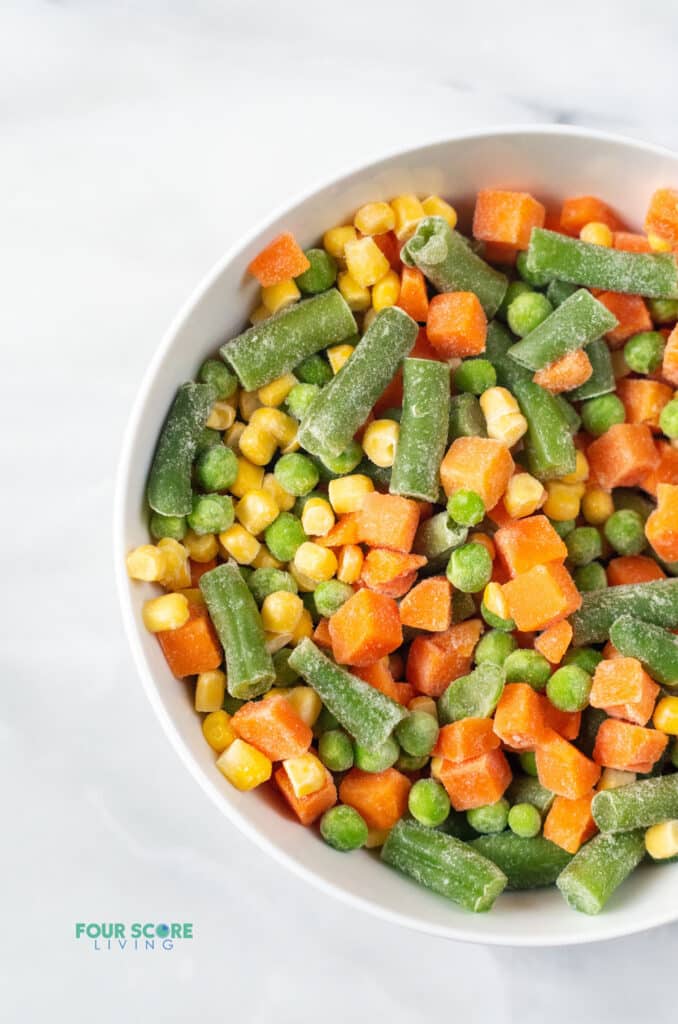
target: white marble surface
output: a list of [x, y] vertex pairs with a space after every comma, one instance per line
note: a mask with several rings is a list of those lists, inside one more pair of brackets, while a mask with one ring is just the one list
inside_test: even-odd
[[[540, 2], [461, 4], [446, 2], [313, 4], [159, 0], [155, 2], [21, 1], [0, 6], [1, 343], [3, 527], [1, 765], [5, 816], [0, 851], [3, 884], [0, 935], [0, 1012], [6, 1021], [212, 1021], [283, 1022], [447, 1019], [511, 1021], [636, 1020], [651, 1008], [653, 1020], [668, 1020], [678, 926], [592, 948], [522, 952], [456, 945], [400, 931], [331, 901], [274, 865], [217, 815], [171, 751], [141, 690], [121, 630], [111, 570], [110, 529], [113, 476], [123, 426], [141, 373], [170, 318], [201, 275], [248, 223], [302, 187], [356, 160], [468, 126], [556, 120], [603, 127], [667, 144], [678, 144], [670, 84], [678, 11], [669, 0], [648, 5], [572, 0], [565, 9]], [[169, 920], [194, 921], [195, 939], [170, 953], [96, 952], [73, 938], [75, 920]]]

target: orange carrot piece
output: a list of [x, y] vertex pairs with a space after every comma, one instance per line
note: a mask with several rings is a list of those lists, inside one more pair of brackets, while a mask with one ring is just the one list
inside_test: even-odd
[[367, 586], [376, 592], [391, 598], [398, 600], [405, 596], [415, 583], [418, 575], [416, 570], [397, 576], [387, 582], [377, 582], [372, 580], [368, 583], [369, 575], [369, 566], [367, 575], [359, 580], [357, 586], [362, 587]]
[[182, 626], [175, 630], [159, 631], [156, 635], [172, 673], [178, 678], [197, 674], [219, 668], [223, 659], [222, 650], [206, 609], [202, 606], [189, 604], [189, 620]]
[[412, 317], [416, 321], [425, 323], [428, 315], [429, 303], [424, 275], [418, 268], [403, 266], [401, 272], [401, 282], [399, 298], [397, 305]]
[[552, 562], [564, 562], [567, 557], [567, 547], [546, 516], [539, 514], [519, 520], [512, 521], [498, 530], [494, 536], [495, 545], [513, 577], [537, 566]]
[[493, 803], [501, 798], [511, 782], [512, 772], [504, 754], [500, 749], [494, 749], [476, 757], [457, 763], [444, 760], [438, 778], [447, 791], [451, 804], [456, 811], [464, 811]]
[[485, 351], [487, 327], [487, 319], [477, 296], [471, 292], [448, 292], [435, 295], [430, 301], [426, 327], [428, 340], [441, 357], [445, 359], [477, 355]]
[[450, 582], [443, 576], [435, 576], [424, 580], [415, 585], [401, 602], [399, 608], [402, 625], [433, 632], [443, 632], [451, 626], [452, 600], [452, 592]]
[[374, 491], [365, 495], [361, 508], [355, 513], [358, 535], [356, 542], [363, 543], [376, 548], [387, 548], [402, 552], [410, 552], [419, 523], [419, 508], [417, 502], [398, 495], [384, 494]]
[[673, 389], [668, 385], [652, 379], [634, 378], [627, 377], [617, 381], [617, 394], [624, 405], [626, 414], [626, 422], [634, 424], [645, 424], [655, 431], [659, 431], [659, 417], [664, 407], [673, 397]]
[[329, 628], [334, 656], [338, 663], [360, 666], [368, 665], [397, 649], [402, 643], [402, 631], [397, 603], [393, 599], [368, 589], [361, 589], [345, 602], [329, 620]]
[[665, 578], [666, 574], [654, 559], [646, 556], [638, 555], [636, 556], [621, 556], [613, 559], [608, 563], [607, 570], [608, 585], [612, 586], [648, 582], [659, 579]]
[[322, 814], [337, 802], [337, 790], [331, 773], [326, 770], [326, 777], [324, 786], [319, 790], [302, 797], [296, 797], [285, 768], [282, 764], [274, 773], [274, 778], [277, 785], [286, 801], [299, 820], [302, 825], [310, 825]]
[[231, 726], [238, 736], [262, 752], [273, 761], [302, 756], [309, 748], [313, 738], [312, 730], [299, 716], [285, 696], [277, 695], [261, 701], [249, 701], [241, 706], [232, 717]]
[[485, 242], [483, 252], [483, 258], [491, 263], [500, 264], [507, 266], [513, 266], [516, 262], [519, 250], [517, 247], [498, 242]]
[[371, 589], [379, 591], [384, 587], [416, 572], [426, 564], [425, 556], [408, 554], [388, 548], [380, 548], [376, 547], [369, 550], [364, 560], [361, 578], [362, 583]]
[[369, 773], [353, 767], [343, 778], [339, 787], [339, 795], [341, 802], [352, 807], [361, 814], [370, 829], [389, 830], [406, 812], [411, 780], [405, 775], [393, 768], [377, 773]]
[[410, 353], [410, 357], [423, 358], [434, 360], [440, 360], [439, 354], [432, 345], [428, 337], [425, 326], [420, 326], [414, 345]]
[[373, 240], [378, 247], [387, 258], [392, 269], [399, 273], [401, 269], [402, 265], [400, 258], [400, 244], [394, 232], [391, 231], [372, 236]]
[[358, 526], [357, 513], [353, 512], [341, 515], [338, 519], [335, 524], [324, 537], [315, 537], [313, 542], [321, 546], [332, 548], [348, 545], [353, 545], [359, 543], [359, 531]]
[[575, 197], [566, 198], [563, 202], [560, 215], [560, 227], [562, 232], [574, 236], [578, 236], [583, 226], [591, 221], [604, 223], [613, 231], [619, 229], [623, 226], [620, 220], [610, 206], [595, 196], [584, 195]]
[[443, 633], [416, 636], [410, 647], [407, 660], [406, 675], [407, 680], [419, 693], [434, 697], [439, 697], [452, 681], [470, 672], [472, 656], [481, 634], [483, 627], [479, 619], [470, 619], [455, 625]]
[[582, 598], [566, 568], [560, 564], [551, 562], [545, 565], [538, 565], [526, 572], [522, 573], [504, 585], [502, 589], [507, 601], [510, 616], [515, 622], [518, 629], [526, 632], [545, 629], [576, 611], [581, 604]]
[[647, 519], [645, 526], [645, 534], [653, 549], [661, 559], [670, 563], [678, 558], [678, 486], [661, 482], [657, 487], [657, 506]]
[[618, 325], [605, 335], [611, 349], [618, 348], [635, 333], [652, 329], [652, 321], [645, 302], [641, 296], [605, 291], [597, 294], [598, 300], [618, 319]]
[[543, 226], [546, 213], [545, 207], [528, 193], [487, 188], [479, 191], [477, 195], [473, 221], [473, 234], [475, 238], [492, 243], [497, 243], [522, 250], [528, 249], [532, 228]]
[[501, 499], [491, 509], [487, 510], [487, 516], [494, 522], [497, 527], [502, 527], [515, 521], [513, 519], [509, 514], [506, 509], [503, 499]]
[[194, 588], [198, 587], [199, 581], [203, 574], [217, 567], [217, 563], [216, 559], [212, 559], [207, 562], [203, 562], [199, 563], [189, 559], [189, 564], [191, 580], [191, 587]]
[[538, 777], [542, 785], [558, 795], [571, 799], [578, 799], [586, 795], [597, 783], [601, 774], [599, 765], [585, 756], [572, 744], [554, 731], [547, 729], [536, 751], [536, 761]]
[[651, 250], [647, 237], [643, 235], [625, 231], [615, 231], [613, 234], [613, 248], [620, 250], [639, 253], [649, 253]]
[[473, 436], [457, 438], [449, 448], [441, 464], [440, 473], [443, 488], [448, 497], [458, 490], [466, 488], [476, 491], [482, 499], [486, 508], [493, 508], [503, 496], [514, 469], [514, 463], [509, 449], [501, 441]]
[[659, 188], [652, 194], [644, 225], [648, 234], [655, 234], [671, 242], [673, 246], [678, 245], [678, 190], [669, 188]]
[[604, 709], [611, 717], [624, 719], [643, 727], [651, 718], [660, 688], [645, 671], [640, 662], [636, 658], [619, 657], [614, 659], [600, 662], [595, 671], [589, 701], [591, 706]]
[[389, 659], [385, 657], [371, 665], [354, 669], [354, 674], [400, 704], [407, 705], [415, 695], [414, 689], [409, 683], [395, 682], [389, 663]]
[[568, 353], [548, 366], [537, 371], [533, 377], [534, 382], [553, 394], [557, 394], [574, 389], [587, 381], [593, 372], [592, 365], [584, 349], [577, 349]]
[[563, 658], [572, 640], [573, 632], [571, 625], [567, 620], [561, 620], [540, 634], [535, 641], [534, 648], [552, 664], [557, 665]]
[[510, 683], [505, 686], [495, 712], [494, 721], [494, 731], [504, 745], [514, 750], [534, 750], [543, 739], [546, 728], [541, 697], [528, 683]]
[[313, 639], [317, 646], [327, 650], [331, 650], [332, 644], [329, 629], [329, 620], [326, 618], [321, 618], [316, 627], [313, 634]]
[[648, 473], [640, 483], [640, 487], [651, 495], [656, 496], [657, 487], [659, 483], [666, 483], [678, 485], [678, 449], [673, 448], [669, 442], [659, 440], [655, 445], [659, 461], [655, 468]]
[[542, 695], [541, 697], [544, 720], [547, 728], [551, 729], [562, 737], [567, 740], [573, 740], [577, 738], [581, 725], [581, 720], [582, 716], [580, 711], [574, 712], [569, 712], [563, 711], [555, 707], [546, 696]]
[[465, 718], [444, 726], [440, 730], [433, 754], [453, 763], [457, 763], [473, 759], [500, 747], [501, 743], [500, 739], [494, 732], [492, 719], [486, 718]]
[[262, 287], [268, 287], [298, 276], [308, 269], [311, 264], [291, 233], [285, 232], [274, 238], [250, 263], [247, 269], [259, 282]]
[[622, 423], [613, 425], [608, 431], [591, 443], [586, 451], [589, 465], [601, 488], [608, 490], [623, 486], [631, 487], [638, 485], [659, 462], [659, 456], [653, 442], [650, 428], [643, 424]]
[[668, 742], [668, 736], [657, 730], [636, 725], [613, 718], [606, 718], [599, 727], [593, 752], [593, 760], [599, 765], [622, 770], [643, 772], [647, 771], [646, 765], [654, 765], [664, 752]]
[[582, 845], [596, 833], [597, 827], [591, 813], [591, 804], [593, 796], [592, 791], [579, 798], [573, 800], [557, 795], [544, 822], [543, 833], [544, 837], [572, 854], [576, 853]]
[[678, 387], [678, 323], [672, 330], [668, 336], [664, 350], [661, 372], [663, 378], [675, 387]]
[[617, 659], [623, 657], [620, 653], [614, 646], [612, 642], [608, 640], [604, 646], [602, 650], [602, 654], [604, 659], [609, 660]]

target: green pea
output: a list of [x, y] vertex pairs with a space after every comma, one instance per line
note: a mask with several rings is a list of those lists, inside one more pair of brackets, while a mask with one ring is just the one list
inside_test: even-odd
[[327, 360], [321, 354], [314, 354], [303, 360], [294, 370], [294, 374], [302, 383], [311, 384], [322, 387], [328, 383], [334, 377], [330, 366]]
[[601, 436], [612, 426], [624, 422], [626, 417], [624, 405], [616, 394], [607, 394], [585, 401], [582, 405], [580, 411], [584, 428], [587, 432], [596, 437]]
[[202, 452], [196, 460], [195, 469], [197, 482], [203, 490], [210, 492], [227, 490], [235, 482], [238, 472], [238, 461], [235, 452], [224, 444], [219, 444], [211, 447]]
[[522, 769], [528, 776], [536, 778], [538, 774], [536, 763], [536, 754], [532, 751], [525, 751], [519, 754], [519, 762]]
[[504, 632], [511, 632], [516, 629], [515, 623], [511, 618], [504, 619], [489, 610], [483, 601], [480, 608], [481, 615], [484, 621], [494, 630], [498, 630]]
[[476, 664], [481, 664], [485, 662], [490, 662], [499, 666], [503, 665], [506, 659], [517, 647], [517, 642], [511, 634], [500, 630], [491, 630], [482, 636], [475, 649], [474, 656]]
[[608, 584], [606, 572], [602, 564], [596, 560], [587, 565], [577, 568], [573, 575], [574, 580], [578, 590], [583, 593], [601, 590], [607, 588]]
[[508, 820], [509, 804], [505, 798], [501, 798], [498, 802], [466, 811], [467, 821], [475, 831], [484, 834], [491, 834], [501, 832], [505, 829]]
[[562, 539], [566, 539], [569, 534], [576, 528], [576, 522], [573, 518], [568, 520], [548, 520], [555, 531]]
[[289, 512], [281, 512], [274, 522], [266, 529], [264, 536], [266, 545], [273, 557], [283, 562], [288, 562], [292, 560], [298, 548], [308, 539], [299, 519]]
[[659, 332], [651, 331], [637, 333], [627, 341], [624, 347], [624, 358], [630, 369], [637, 373], [648, 374], [653, 372], [661, 365], [665, 343], [663, 337]]
[[678, 438], [678, 399], [671, 399], [663, 408], [660, 414], [659, 423], [661, 429], [666, 436], [672, 439]]
[[353, 765], [354, 759], [353, 743], [348, 735], [341, 729], [333, 729], [322, 733], [318, 742], [318, 755], [323, 764], [332, 772], [341, 772], [349, 770]]
[[328, 290], [335, 282], [337, 274], [337, 265], [334, 259], [326, 250], [318, 248], [311, 248], [304, 252], [310, 264], [306, 271], [295, 278], [296, 283], [302, 293], [306, 295], [314, 295]]
[[179, 541], [183, 539], [187, 531], [187, 526], [185, 517], [173, 516], [166, 516], [156, 512], [152, 512], [149, 522], [149, 529], [153, 538], [157, 540], [169, 538]]
[[464, 360], [455, 371], [454, 378], [454, 384], [457, 392], [466, 392], [476, 395], [480, 395], [489, 388], [494, 387], [497, 381], [496, 371], [492, 363], [485, 359], [478, 358]]
[[474, 541], [452, 551], [447, 569], [447, 576], [454, 587], [465, 593], [476, 593], [482, 590], [491, 579], [492, 571], [492, 560], [485, 546]]
[[194, 495], [191, 513], [187, 517], [188, 526], [198, 535], [220, 533], [228, 529], [233, 524], [234, 516], [232, 499], [228, 496], [214, 493], [199, 495]]
[[532, 292], [532, 286], [523, 280], [516, 280], [509, 283], [505, 294], [496, 316], [505, 322], [507, 318], [508, 309], [512, 302], [520, 295], [525, 293]]
[[298, 586], [292, 575], [284, 570], [272, 567], [262, 567], [254, 570], [248, 581], [249, 588], [258, 604], [262, 604], [264, 600], [269, 594], [281, 591], [286, 591], [296, 594], [298, 593]]
[[346, 449], [339, 456], [330, 456], [325, 453], [321, 455], [321, 462], [329, 472], [331, 476], [339, 476], [349, 474], [357, 467], [361, 460], [363, 455], [363, 450], [360, 444], [356, 440], [352, 440]]
[[336, 579], [331, 579], [318, 584], [313, 593], [313, 597], [318, 614], [323, 617], [331, 617], [354, 593], [353, 587]]
[[275, 466], [274, 471], [275, 478], [284, 490], [296, 496], [302, 496], [307, 494], [316, 487], [319, 481], [319, 471], [310, 458], [298, 452], [285, 454], [281, 456]]
[[435, 828], [441, 825], [447, 818], [450, 812], [450, 801], [447, 793], [442, 785], [434, 779], [429, 778], [416, 781], [410, 791], [408, 799], [408, 808], [413, 817], [422, 824], [431, 828]]
[[418, 756], [409, 754], [401, 749], [398, 759], [395, 764], [396, 769], [403, 772], [416, 772], [421, 770], [426, 766], [430, 759], [428, 755], [424, 755]]
[[507, 682], [526, 682], [536, 690], [541, 691], [545, 688], [551, 672], [551, 666], [547, 659], [536, 651], [528, 649], [518, 649], [508, 655], [503, 666]]
[[669, 324], [678, 320], [678, 300], [674, 299], [650, 299], [648, 304], [651, 316], [654, 322], [660, 324]]
[[609, 544], [618, 554], [626, 556], [641, 554], [646, 545], [646, 540], [642, 516], [636, 511], [629, 509], [619, 509], [608, 518], [604, 525], [604, 534]]
[[588, 704], [592, 681], [591, 676], [578, 666], [570, 664], [562, 667], [552, 674], [548, 682], [546, 688], [547, 697], [553, 705], [561, 711], [572, 712], [583, 710]]
[[352, 807], [345, 805], [337, 805], [324, 813], [320, 822], [320, 831], [323, 838], [328, 845], [341, 852], [345, 852], [361, 848], [368, 839], [368, 826], [360, 814]]
[[410, 713], [408, 717], [398, 724], [395, 731], [395, 735], [401, 747], [406, 753], [416, 757], [427, 756], [431, 754], [438, 737], [439, 729], [437, 719], [427, 712], [415, 710]]
[[202, 364], [197, 377], [201, 382], [212, 385], [216, 391], [218, 400], [226, 400], [234, 394], [238, 386], [238, 379], [221, 360], [209, 359]]
[[451, 495], [447, 503], [447, 513], [453, 521], [461, 526], [472, 527], [481, 522], [485, 515], [485, 507], [482, 499], [478, 493], [469, 489], [460, 489]]
[[587, 565], [602, 555], [602, 539], [598, 530], [592, 526], [574, 528], [566, 537], [565, 541], [568, 551], [568, 557], [573, 566], [578, 567]]
[[394, 737], [390, 736], [378, 748], [370, 749], [356, 743], [354, 749], [354, 760], [357, 767], [366, 772], [376, 773], [384, 771], [392, 766], [397, 760], [400, 750], [399, 746]]
[[537, 808], [533, 805], [529, 803], [519, 803], [510, 808], [508, 815], [508, 825], [511, 831], [518, 836], [524, 838], [531, 838], [539, 834], [541, 830], [541, 816]]
[[528, 268], [527, 251], [522, 251], [518, 253], [516, 264], [516, 268], [521, 278], [536, 288], [546, 287], [550, 282], [551, 276], [537, 271], [530, 271]]
[[603, 655], [598, 651], [590, 647], [582, 647], [572, 649], [566, 654], [563, 660], [564, 665], [576, 665], [591, 675], [594, 673], [597, 666], [603, 659]]
[[518, 295], [508, 308], [507, 318], [510, 329], [521, 338], [526, 336], [537, 327], [553, 312], [553, 308], [546, 296], [538, 292], [531, 292]]
[[287, 396], [285, 403], [285, 407], [289, 415], [300, 421], [303, 419], [314, 400], [320, 392], [320, 388], [316, 384], [300, 383], [294, 386]]

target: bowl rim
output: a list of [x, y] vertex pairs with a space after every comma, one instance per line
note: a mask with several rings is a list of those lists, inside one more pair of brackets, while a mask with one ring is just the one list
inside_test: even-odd
[[326, 879], [287, 853], [261, 832], [224, 795], [222, 791], [199, 767], [172, 718], [160, 699], [152, 672], [141, 643], [141, 625], [133, 611], [125, 565], [125, 511], [129, 494], [130, 467], [134, 456], [139, 425], [156, 377], [174, 340], [195, 308], [225, 270], [253, 240], [271, 224], [322, 190], [339, 185], [353, 174], [367, 172], [390, 160], [412, 158], [425, 149], [452, 142], [493, 140], [520, 135], [570, 136], [614, 144], [678, 161], [678, 153], [658, 144], [648, 143], [620, 134], [570, 125], [518, 122], [433, 136], [412, 146], [390, 148], [366, 162], [360, 161], [342, 166], [336, 173], [319, 179], [275, 206], [234, 242], [200, 279], [171, 321], [155, 350], [144, 373], [128, 415], [118, 458], [112, 515], [114, 571], [125, 634], [147, 697], [172, 747], [190, 774], [222, 814], [249, 839], [299, 878], [353, 908], [357, 908], [382, 920], [429, 935], [470, 944], [512, 947], [552, 947], [581, 945], [638, 934], [678, 920], [678, 905], [658, 903], [655, 913], [645, 912], [636, 923], [611, 917], [608, 924], [599, 925], [595, 934], [586, 935], [585, 930], [568, 935], [540, 936], [534, 941], [528, 932], [518, 931], [477, 936], [454, 924], [438, 925], [378, 904]]

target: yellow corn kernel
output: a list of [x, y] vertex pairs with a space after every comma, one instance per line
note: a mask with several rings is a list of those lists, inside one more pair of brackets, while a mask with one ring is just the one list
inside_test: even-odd
[[248, 791], [267, 781], [271, 777], [272, 769], [272, 763], [269, 758], [252, 746], [237, 737], [219, 757], [216, 762], [217, 767], [235, 788], [242, 791]]
[[483, 594], [483, 603], [488, 611], [493, 614], [502, 619], [510, 619], [508, 604], [501, 586], [498, 582], [492, 581], [485, 587]]
[[266, 649], [271, 655], [290, 644], [292, 640], [292, 634], [288, 632], [282, 633], [265, 632], [265, 645]]
[[579, 514], [581, 501], [586, 487], [582, 484], [568, 484], [555, 480], [546, 482], [548, 496], [543, 506], [543, 511], [548, 517], [557, 521], [565, 521], [571, 519], [576, 519]]
[[581, 506], [582, 513], [586, 521], [591, 525], [598, 526], [603, 524], [614, 513], [614, 504], [611, 495], [600, 488], [595, 487], [586, 491], [582, 499]]
[[598, 784], [596, 788], [599, 790], [607, 790], [619, 788], [630, 784], [636, 781], [636, 773], [610, 768], [605, 768], [602, 773]]
[[530, 515], [542, 506], [547, 496], [546, 490], [540, 481], [528, 473], [518, 473], [511, 478], [504, 495], [504, 504], [509, 515], [513, 518], [522, 518]]
[[354, 224], [357, 230], [363, 235], [368, 236], [382, 234], [392, 230], [395, 225], [395, 214], [391, 206], [387, 202], [379, 201], [366, 204], [357, 211], [354, 218]]
[[368, 236], [345, 243], [345, 258], [348, 272], [357, 283], [364, 288], [368, 288], [380, 281], [390, 270], [390, 265], [387, 258], [372, 238]]
[[190, 605], [199, 606], [205, 606], [204, 599], [199, 587], [187, 587], [174, 592], [184, 596]]
[[432, 195], [423, 200], [422, 206], [426, 215], [443, 217], [447, 222], [453, 231], [456, 226], [458, 218], [456, 209], [440, 197], [436, 195]]
[[399, 438], [400, 426], [397, 421], [389, 419], [378, 419], [369, 423], [364, 433], [362, 441], [364, 452], [372, 463], [383, 468], [391, 467], [394, 461]]
[[393, 270], [389, 270], [374, 286], [372, 290], [372, 306], [377, 312], [383, 309], [390, 307], [395, 306], [398, 301], [400, 293], [400, 276]]
[[672, 251], [672, 242], [655, 233], [649, 233], [647, 237], [650, 248], [653, 252], [668, 252]]
[[401, 194], [393, 199], [391, 203], [396, 219], [395, 232], [399, 240], [404, 241], [413, 234], [419, 221], [426, 215], [423, 205], [415, 194]]
[[189, 605], [185, 596], [175, 593], [171, 593], [146, 601], [143, 606], [142, 613], [143, 622], [147, 630], [154, 633], [167, 630], [174, 630], [182, 627], [189, 620]]
[[676, 856], [678, 852], [678, 820], [673, 819], [663, 822], [650, 827], [645, 834], [645, 844], [647, 852], [656, 860], [663, 860]]
[[317, 581], [313, 580], [305, 574], [300, 572], [295, 566], [293, 562], [290, 562], [288, 566], [288, 570], [297, 584], [299, 591], [303, 593], [309, 593], [314, 591], [317, 585]]
[[239, 446], [241, 451], [249, 461], [258, 466], [264, 466], [270, 462], [274, 455], [277, 447], [277, 441], [272, 435], [250, 423], [246, 427], [241, 436]]
[[298, 425], [296, 420], [279, 409], [264, 406], [257, 409], [252, 415], [250, 422], [252, 427], [263, 431], [273, 437], [280, 446], [288, 445], [295, 440]]
[[501, 441], [510, 448], [527, 433], [527, 421], [520, 411], [518, 404], [512, 393], [503, 387], [493, 387], [486, 390], [480, 397], [479, 401], [486, 420], [487, 432], [489, 437]]
[[304, 575], [317, 582], [322, 582], [328, 580], [334, 576], [337, 570], [337, 559], [331, 548], [323, 547], [310, 541], [306, 541], [300, 545], [294, 556], [293, 563], [296, 569]]
[[617, 380], [621, 379], [627, 376], [631, 373], [631, 369], [626, 362], [623, 348], [621, 349], [616, 349], [610, 353], [614, 377]]
[[432, 778], [439, 780], [441, 771], [443, 767], [444, 761], [443, 757], [436, 756], [431, 759], [430, 766], [430, 774]]
[[581, 450], [576, 450], [576, 460], [575, 471], [560, 478], [563, 483], [578, 483], [587, 482], [589, 475], [589, 466], [588, 461], [585, 455]]
[[653, 718], [653, 722], [656, 728], [661, 731], [670, 735], [678, 735], [678, 696], [668, 696], [662, 698], [656, 706]]
[[217, 669], [200, 673], [197, 677], [194, 702], [195, 710], [199, 712], [215, 712], [221, 709], [224, 699], [226, 683], [226, 676], [221, 670]]
[[221, 755], [236, 739], [236, 735], [230, 724], [231, 716], [223, 710], [216, 710], [205, 717], [202, 724], [203, 733], [210, 747]]
[[280, 511], [289, 511], [294, 507], [295, 501], [295, 496], [286, 491], [280, 484], [273, 473], [265, 473], [261, 487], [270, 494], [276, 503]]
[[239, 445], [242, 434], [246, 428], [246, 424], [241, 421], [237, 421], [223, 434], [223, 439], [224, 443], [235, 451], [239, 453]]
[[263, 693], [262, 699], [265, 700], [271, 699], [272, 697], [281, 696], [287, 698], [289, 694], [288, 688], [282, 687], [276, 687], [274, 686], [264, 694]]
[[378, 311], [374, 307], [370, 307], [365, 313], [363, 317], [362, 326], [362, 333], [364, 334], [369, 328], [376, 317]]
[[262, 303], [253, 310], [249, 317], [251, 325], [254, 325], [268, 318], [271, 314], [269, 310]]
[[291, 636], [289, 641], [292, 646], [296, 646], [302, 639], [309, 638], [313, 636], [314, 629], [312, 617], [308, 609], [304, 608], [299, 620]]
[[420, 711], [429, 714], [437, 720], [438, 718], [437, 706], [435, 700], [433, 698], [426, 696], [419, 696], [412, 699], [408, 705], [408, 710], [413, 711]]
[[302, 525], [306, 534], [310, 536], [325, 536], [335, 524], [335, 516], [331, 506], [324, 498], [317, 497], [308, 499], [304, 505], [301, 518]]
[[193, 561], [200, 563], [205, 563], [210, 561], [215, 558], [218, 552], [218, 544], [217, 537], [212, 534], [197, 535], [192, 530], [188, 530], [183, 540], [183, 544], [187, 550], [190, 557]]
[[586, 224], [581, 228], [579, 237], [582, 241], [600, 246], [609, 247], [613, 246], [613, 235], [611, 229], [605, 223], [592, 221]]
[[219, 534], [219, 541], [228, 556], [232, 557], [239, 565], [250, 565], [255, 560], [261, 548], [260, 542], [240, 524], [235, 524], [226, 531]]
[[184, 589], [190, 586], [191, 580], [188, 552], [184, 546], [172, 538], [162, 538], [156, 546], [166, 555], [166, 566], [165, 571], [159, 581], [166, 589], [174, 591]]
[[284, 760], [282, 764], [296, 797], [301, 798], [316, 792], [325, 786], [327, 778], [326, 770], [323, 763], [310, 751], [302, 755]]
[[342, 344], [331, 347], [327, 349], [327, 357], [333, 372], [336, 375], [345, 364], [354, 352], [354, 346], [347, 344]]
[[368, 829], [367, 839], [364, 844], [365, 849], [370, 849], [379, 848], [384, 845], [389, 834], [390, 830], [382, 829]]
[[238, 394], [238, 408], [242, 419], [247, 422], [251, 419], [252, 415], [261, 405], [258, 395], [258, 392], [254, 391], [250, 392], [243, 390]]
[[322, 708], [322, 703], [320, 698], [316, 692], [311, 687], [302, 685], [290, 688], [287, 692], [287, 697], [296, 712], [305, 723], [311, 727], [315, 724]]
[[284, 563], [275, 558], [264, 544], [260, 544], [259, 550], [258, 552], [250, 564], [254, 568], [281, 568]]
[[299, 596], [289, 591], [278, 591], [267, 594], [261, 606], [261, 618], [264, 629], [271, 633], [293, 633], [299, 621], [304, 610], [303, 602]]
[[337, 573], [337, 579], [342, 582], [351, 584], [357, 582], [361, 575], [364, 559], [364, 555], [361, 548], [357, 545], [356, 544], [344, 545], [339, 551], [337, 557], [338, 564]]
[[339, 273], [337, 280], [337, 287], [351, 310], [355, 312], [363, 312], [371, 307], [371, 295], [369, 289], [358, 284], [350, 274], [346, 271]]
[[138, 547], [128, 553], [126, 560], [126, 566], [128, 577], [135, 580], [150, 582], [159, 582], [167, 571], [167, 557], [164, 551], [155, 545], [146, 544]]
[[234, 424], [236, 413], [232, 405], [225, 401], [216, 401], [213, 406], [206, 422], [206, 427], [222, 431], [227, 430]]
[[231, 493], [236, 497], [241, 498], [251, 490], [261, 488], [263, 483], [264, 475], [264, 470], [259, 466], [254, 464], [244, 457], [238, 457], [238, 470], [236, 479], [230, 488]]
[[292, 373], [288, 373], [266, 385], [260, 388], [257, 393], [262, 406], [269, 407], [278, 407], [284, 402], [290, 392], [298, 382], [296, 377]]
[[291, 278], [270, 286], [262, 287], [261, 291], [262, 305], [272, 314], [289, 306], [299, 300], [301, 294], [294, 280]]
[[331, 480], [328, 485], [329, 500], [336, 515], [356, 511], [361, 507], [366, 494], [374, 491], [374, 484], [370, 478], [362, 474], [353, 474]]
[[259, 488], [247, 492], [236, 505], [234, 511], [236, 517], [243, 527], [255, 536], [263, 532], [279, 516], [279, 508], [269, 491]]
[[355, 229], [352, 225], [343, 225], [327, 230], [323, 236], [323, 246], [328, 253], [336, 259], [343, 261], [345, 258], [345, 247], [347, 243], [357, 239], [357, 233]]

